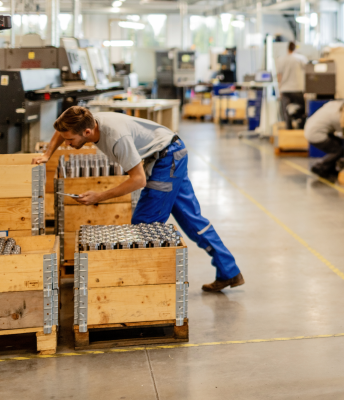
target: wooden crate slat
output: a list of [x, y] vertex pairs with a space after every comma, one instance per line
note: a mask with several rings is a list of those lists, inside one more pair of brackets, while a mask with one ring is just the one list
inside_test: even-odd
[[41, 154], [35, 153], [25, 153], [21, 154], [6, 154], [0, 155], [0, 164], [1, 166], [10, 165], [30, 165], [32, 161], [32, 159], [39, 156]]
[[44, 313], [43, 304], [43, 290], [39, 291], [32, 291], [14, 292], [0, 293], [0, 330], [28, 328], [40, 326], [43, 326], [43, 317]]
[[279, 129], [278, 132], [278, 148], [282, 150], [303, 150], [308, 151], [309, 144], [304, 135], [304, 130], [293, 130]]
[[36, 167], [36, 165], [1, 165], [0, 192], [0, 198], [25, 198], [32, 197], [32, 168]]
[[[31, 204], [32, 200], [31, 195], [26, 198], [15, 198], [11, 199], [5, 198], [0, 198], [0, 230], [30, 230], [31, 233]], [[30, 191], [31, 189], [31, 183], [30, 185]], [[0, 192], [2, 190], [0, 187]]]
[[119, 251], [113, 251], [109, 250], [88, 252], [88, 261], [89, 265], [88, 272], [88, 288], [145, 285], [152, 285], [172, 283], [176, 283], [176, 252], [175, 248], [158, 248], [153, 251], [150, 249], [135, 249]]
[[53, 252], [53, 249], [56, 244], [56, 237], [51, 235], [46, 235], [27, 237], [18, 237], [12, 233], [11, 236], [15, 239], [17, 244], [21, 246], [22, 252], [37, 251], [43, 251], [47, 254]]
[[[100, 177], [78, 178], [74, 179], [72, 178], [68, 178], [64, 179], [64, 189], [65, 193], [81, 194], [87, 191], [93, 191], [100, 192], [105, 191], [120, 185], [124, 182], [129, 179], [129, 176], [112, 176], [108, 177]], [[131, 194], [127, 194], [127, 195], [107, 200], [101, 203], [131, 203]], [[76, 205], [76, 201], [69, 197], [65, 196], [64, 200], [64, 204]]]
[[74, 232], [80, 229], [80, 225], [88, 224], [95, 225], [108, 225], [115, 224], [113, 225], [130, 224], [132, 215], [131, 203], [114, 203], [110, 204], [103, 204], [88, 206], [78, 204], [76, 205], [65, 205], [65, 232]]
[[88, 291], [88, 319], [87, 323], [91, 325], [96, 324], [101, 324], [146, 321], [156, 321], [176, 318], [176, 284], [167, 284], [165, 285], [152, 285], [123, 287], [91, 288]]
[[50, 220], [55, 218], [54, 203], [54, 196], [56, 196], [52, 193], [45, 193], [45, 218]]
[[0, 280], [0, 292], [13, 292], [43, 290], [43, 252], [38, 254], [5, 255], [1, 257]]

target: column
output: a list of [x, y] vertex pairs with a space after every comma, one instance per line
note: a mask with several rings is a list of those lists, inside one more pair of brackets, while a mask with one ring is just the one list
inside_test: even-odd
[[79, 21], [80, 11], [80, 0], [73, 0], [73, 35], [75, 38], [79, 38], [80, 32], [80, 25]]
[[[309, 37], [310, 25], [309, 20], [305, 20], [309, 22], [301, 23], [300, 26], [300, 42], [304, 44], [309, 42]], [[301, 16], [310, 17], [310, 4], [305, 0], [300, 0], [300, 12]]]
[[186, 36], [187, 34], [186, 23], [187, 17], [186, 19], [188, 8], [187, 2], [184, 0], [180, 0], [179, 3], [180, 15], [180, 19], [181, 39], [181, 49], [184, 50], [186, 49]]
[[12, 19], [12, 29], [10, 31], [10, 47], [14, 48], [15, 46], [15, 30], [13, 25], [13, 21], [15, 12], [15, 0], [11, 0], [10, 7], [10, 11]]
[[60, 10], [60, 0], [46, 0], [47, 27], [47, 32], [46, 45], [50, 45], [52, 46], [59, 47], [60, 43], [59, 26], [59, 22], [58, 18]]

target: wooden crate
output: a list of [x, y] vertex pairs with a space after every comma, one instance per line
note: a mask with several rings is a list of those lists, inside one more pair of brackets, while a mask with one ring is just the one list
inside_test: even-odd
[[309, 144], [304, 135], [304, 130], [293, 130], [279, 129], [276, 136], [274, 141], [275, 149], [275, 154], [281, 156], [285, 155], [290, 156], [307, 156], [308, 152]]
[[[54, 212], [52, 212], [51, 206], [54, 207], [54, 179], [60, 156], [63, 154], [68, 162], [69, 158], [69, 154], [96, 154], [97, 147], [91, 143], [86, 143], [80, 150], [74, 149], [70, 147], [63, 144], [56, 150], [50, 159], [46, 164], [46, 194], [50, 194], [46, 196], [47, 200], [45, 219], [50, 220], [54, 220]], [[50, 143], [47, 142], [37, 142], [35, 148], [36, 153], [41, 153], [44, 148]]]
[[[187, 248], [183, 240], [181, 246], [171, 247], [91, 251], [78, 251], [78, 233], [77, 231], [75, 255], [74, 296], [74, 327], [76, 348], [108, 347], [148, 343], [159, 343], [188, 341], [187, 299], [188, 293], [188, 273]], [[90, 332], [104, 330], [148, 328], [172, 328], [172, 334], [160, 337], [154, 335], [142, 338], [112, 340], [94, 343], [90, 343]]]
[[0, 335], [17, 335], [36, 331], [37, 343], [37, 350], [44, 354], [52, 354], [56, 352], [58, 316], [59, 292], [58, 266], [59, 260], [59, 238], [54, 236], [42, 236], [13, 237], [21, 248], [21, 255], [2, 255], [0, 265]]
[[0, 231], [4, 231], [5, 235], [20, 236], [26, 236], [44, 234], [45, 224], [44, 218], [45, 196], [45, 165], [32, 165], [31, 163], [35, 154], [12, 154], [10, 155], [0, 155], [0, 164], [1, 168], [0, 181]]
[[[80, 204], [70, 197], [56, 195], [55, 200], [56, 207], [55, 208], [56, 217], [55, 222], [55, 233], [61, 237], [61, 265], [70, 266], [74, 264], [74, 258], [75, 232], [80, 229], [80, 226], [89, 224], [94, 225], [112, 225], [131, 224], [132, 212], [131, 193], [124, 196], [108, 200], [92, 206], [87, 206]], [[55, 178], [56, 191], [67, 193], [72, 193], [79, 194], [91, 190], [98, 192], [107, 190], [111, 188], [119, 185], [129, 178], [129, 176], [108, 176], [110, 177], [68, 178]], [[66, 270], [62, 268], [62, 273]]]
[[187, 118], [188, 117], [192, 117], [199, 118], [204, 117], [208, 115], [212, 116], [212, 104], [205, 104], [194, 102], [193, 103], [189, 103], [184, 105], [183, 110], [183, 116]]
[[[233, 121], [238, 120], [246, 121], [247, 117], [247, 99], [243, 98], [236, 99], [230, 96], [218, 96], [214, 98], [215, 105], [214, 110], [215, 108], [214, 123], [220, 123], [224, 120], [229, 120]], [[230, 109], [232, 111], [232, 115], [228, 114]]]

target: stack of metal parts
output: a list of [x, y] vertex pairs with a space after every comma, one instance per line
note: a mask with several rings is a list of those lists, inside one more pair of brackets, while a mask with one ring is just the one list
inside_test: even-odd
[[71, 154], [69, 157], [69, 161], [65, 161], [65, 157], [66, 156], [62, 155], [59, 160], [59, 178], [68, 178], [89, 177], [112, 176], [119, 175], [123, 175], [123, 169], [119, 164], [112, 161], [109, 161], [108, 157], [103, 154], [91, 154], [83, 155], [85, 154], [75, 155]]
[[1, 239], [0, 237], [0, 255], [6, 255], [21, 254], [21, 248], [18, 244], [17, 246], [16, 243], [14, 239], [13, 238], [9, 238], [7, 239], [2, 237]]
[[146, 224], [142, 223], [137, 225], [107, 225], [109, 226], [101, 225], [94, 226], [86, 225], [81, 225], [79, 233], [79, 247], [80, 251], [99, 250], [128, 249], [138, 248], [175, 247], [181, 245], [180, 236], [174, 229], [173, 223], [168, 225], [163, 223], [156, 222], [151, 224]]

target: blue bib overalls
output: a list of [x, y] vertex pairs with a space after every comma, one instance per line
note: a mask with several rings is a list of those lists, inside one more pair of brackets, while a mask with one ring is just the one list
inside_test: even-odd
[[168, 151], [165, 157], [157, 160], [155, 164], [151, 175], [145, 188], [143, 189], [132, 219], [132, 224], [160, 222], [166, 223], [171, 213], [187, 236], [194, 241], [212, 257], [212, 265], [216, 267], [216, 278], [223, 280], [232, 278], [240, 273], [233, 256], [225, 246], [209, 221], [201, 215], [201, 209], [188, 176], [187, 167], [188, 159], [187, 150], [181, 138], [167, 147]]

